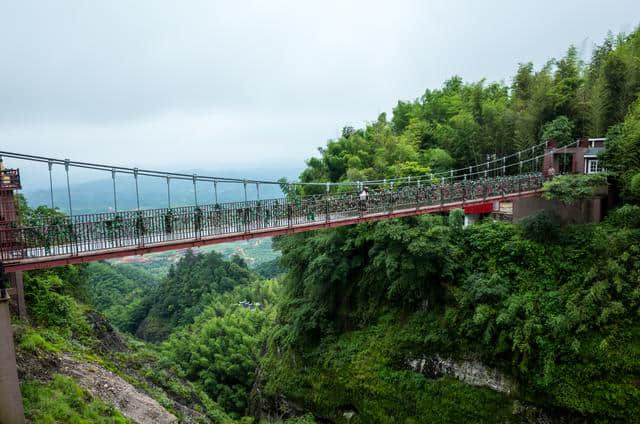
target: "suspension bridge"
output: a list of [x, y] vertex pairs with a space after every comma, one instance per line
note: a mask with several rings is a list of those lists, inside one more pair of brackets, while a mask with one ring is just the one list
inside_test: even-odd
[[[49, 171], [51, 207], [55, 207], [52, 169], [56, 166], [64, 167], [67, 190], [67, 214], [54, 214], [25, 221], [19, 217], [13, 205], [13, 192], [22, 188], [18, 169], [1, 169], [0, 189], [3, 193], [0, 205], [0, 258], [5, 273], [64, 265], [255, 238], [295, 233], [377, 220], [444, 212], [457, 208], [478, 212], [491, 212], [493, 202], [534, 195], [542, 186], [546, 176], [540, 170], [546, 156], [558, 148], [542, 143], [522, 151], [477, 165], [445, 172], [386, 179], [350, 182], [293, 182], [227, 178], [130, 168], [6, 152], [0, 152], [1, 157], [45, 164]], [[108, 174], [113, 182], [113, 212], [73, 215], [70, 172], [74, 167], [101, 171]], [[140, 209], [139, 176], [164, 179], [167, 186], [167, 206], [163, 208]], [[117, 211], [116, 174], [128, 175], [135, 180], [136, 210]], [[190, 180], [193, 184], [194, 201], [191, 206], [171, 207], [171, 180]], [[233, 184], [244, 194], [244, 201], [218, 203], [218, 185]], [[260, 186], [278, 185], [286, 195], [280, 198], [260, 199]], [[204, 203], [198, 197], [198, 185], [211, 185], [212, 202]], [[295, 195], [301, 186], [314, 186], [321, 194], [302, 196]], [[255, 199], [247, 198], [247, 185], [255, 185]], [[364, 186], [369, 188], [366, 199], [361, 199], [359, 193]]]
[[[23, 289], [22, 271], [248, 239], [296, 233], [386, 219], [445, 212], [461, 207], [467, 214], [485, 214], [494, 210], [496, 203], [537, 195], [550, 174], [559, 173], [558, 155], [572, 154], [571, 172], [580, 172], [582, 160], [587, 168], [589, 158], [583, 154], [591, 139], [583, 139], [562, 147], [551, 141], [539, 144], [503, 157], [490, 159], [483, 163], [444, 172], [365, 181], [323, 182], [297, 182], [228, 178], [131, 168], [8, 152], [0, 152], [0, 344], [0, 422], [23, 423], [24, 417], [17, 375], [8, 303], [10, 295], [15, 295], [20, 316], [26, 317]], [[5, 168], [3, 159], [41, 164], [47, 167], [49, 174], [50, 206], [57, 212], [22, 216], [17, 209], [15, 193], [23, 187], [19, 167]], [[75, 168], [101, 172], [112, 179], [113, 194], [111, 210], [89, 214], [74, 214], [71, 171]], [[144, 209], [140, 207], [140, 176], [164, 180], [167, 188], [167, 206], [162, 208]], [[136, 209], [118, 210], [117, 177], [133, 178], [135, 185]], [[171, 197], [171, 181], [192, 182], [194, 198], [192, 205], [173, 207]], [[59, 210], [54, 198], [53, 168], [64, 168], [67, 197], [66, 211]], [[234, 185], [244, 200], [232, 202], [219, 202], [219, 185]], [[277, 185], [284, 195], [278, 198], [260, 198], [260, 187]], [[210, 186], [211, 197], [209, 202], [197, 197], [202, 185]], [[248, 198], [247, 187], [255, 185], [255, 198]], [[370, 189], [365, 197], [359, 196], [364, 186]], [[7, 290], [6, 279], [11, 281], [13, 288]]]

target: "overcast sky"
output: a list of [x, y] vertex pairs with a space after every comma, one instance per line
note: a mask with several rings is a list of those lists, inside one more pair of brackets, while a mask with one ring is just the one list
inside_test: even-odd
[[575, 44], [587, 58], [594, 43], [601, 43], [608, 30], [630, 32], [640, 21], [639, 0], [525, 1], [317, 1], [141, 1], [3, 0], [0, 5], [0, 150], [163, 169], [250, 167], [256, 165], [299, 164], [347, 125], [361, 126], [384, 111], [390, 111], [398, 99], [414, 99], [456, 73], [467, 80], [509, 81], [519, 62], [533, 61], [539, 68], [548, 58], [562, 56], [569, 44]]

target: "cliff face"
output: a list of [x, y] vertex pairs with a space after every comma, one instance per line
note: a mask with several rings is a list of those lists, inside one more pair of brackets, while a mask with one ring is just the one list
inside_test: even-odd
[[448, 358], [443, 358], [436, 356], [417, 359], [407, 361], [409, 368], [414, 371], [422, 374], [429, 378], [452, 377], [457, 379], [469, 385], [477, 387], [485, 387], [503, 394], [508, 395], [517, 394], [517, 384], [513, 378], [495, 369], [490, 368], [475, 360], [455, 360]]
[[[405, 414], [420, 422], [430, 422], [428, 417], [442, 415], [449, 418], [445, 422], [472, 422], [483, 417], [491, 422], [539, 424], [547, 424], [571, 422], [571, 417], [555, 411], [547, 411], [520, 398], [515, 378], [497, 369], [489, 367], [475, 359], [452, 359], [437, 355], [404, 360], [405, 371], [379, 370], [379, 379], [369, 379], [361, 372], [352, 375], [351, 366], [344, 364], [340, 371], [330, 367], [319, 369], [300, 364], [304, 359], [283, 355], [282, 350], [277, 359], [292, 370], [297, 369], [304, 374], [301, 379], [311, 390], [301, 386], [292, 389], [284, 385], [293, 375], [284, 378], [282, 373], [278, 374], [277, 391], [269, 380], [274, 371], [257, 370], [257, 380], [252, 391], [250, 412], [256, 419], [271, 420], [313, 416], [316, 422], [329, 423], [347, 423], [394, 422]], [[434, 412], [420, 406], [422, 396], [432, 396]], [[393, 387], [385, 387], [384, 378], [394, 381]], [[361, 387], [365, 393], [352, 392], [353, 387]], [[388, 405], [390, 398], [395, 399], [396, 405]], [[375, 368], [376, 364], [369, 362], [368, 367]], [[334, 377], [332, 381], [326, 380], [329, 375]], [[332, 392], [322, 393], [328, 387]], [[403, 410], [393, 411], [393, 406]], [[422, 382], [416, 385], [410, 384], [416, 381]], [[392, 377], [396, 371], [398, 379]], [[302, 392], [309, 396], [300, 397]]]

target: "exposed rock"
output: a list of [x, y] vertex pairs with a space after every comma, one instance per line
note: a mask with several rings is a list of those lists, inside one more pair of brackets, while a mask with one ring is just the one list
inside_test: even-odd
[[163, 407], [159, 403], [118, 376], [97, 364], [81, 362], [66, 354], [61, 356], [61, 364], [59, 372], [70, 376], [81, 386], [85, 388], [95, 396], [104, 402], [112, 405], [119, 410], [122, 414], [138, 424], [167, 424], [177, 422], [177, 418]]
[[486, 387], [501, 393], [509, 395], [517, 392], [517, 384], [513, 379], [497, 370], [490, 368], [475, 360], [458, 360], [446, 359], [436, 356], [435, 357], [410, 360], [408, 362], [409, 367], [413, 370], [421, 373], [430, 378], [435, 378], [443, 376], [454, 377], [472, 386]]
[[44, 351], [39, 352], [36, 354], [19, 349], [16, 349], [16, 360], [18, 371], [18, 376], [21, 381], [27, 378], [35, 379], [41, 381], [47, 381], [51, 379], [53, 373], [57, 373], [61, 365], [61, 361], [58, 355]]
[[343, 412], [343, 417], [348, 420], [351, 420], [356, 414], [356, 412], [354, 411], [347, 411]]
[[349, 421], [354, 418], [357, 414], [357, 411], [354, 409], [348, 409], [343, 411], [342, 416], [348, 421]]
[[127, 348], [126, 342], [104, 316], [99, 313], [92, 311], [88, 311], [85, 316], [93, 328], [93, 335], [100, 341], [96, 348], [100, 353], [105, 354], [125, 351]]

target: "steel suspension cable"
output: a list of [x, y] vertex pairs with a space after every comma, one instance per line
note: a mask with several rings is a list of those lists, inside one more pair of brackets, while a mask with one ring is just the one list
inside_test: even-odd
[[[152, 177], [163, 177], [170, 176], [176, 179], [192, 179], [192, 175], [181, 173], [142, 169], [92, 163], [88, 162], [81, 162], [51, 158], [41, 156], [22, 154], [10, 152], [0, 152], [0, 154], [18, 159], [33, 161], [48, 162], [59, 164], [67, 163], [70, 166], [88, 169], [107, 171], [114, 169], [120, 173], [134, 174], [137, 169], [137, 174]], [[198, 176], [198, 180], [203, 181], [222, 181], [236, 183], [241, 183], [245, 181], [249, 183], [254, 183], [258, 182], [262, 184], [280, 185], [280, 181], [256, 180], [203, 176]], [[310, 186], [326, 184], [322, 182], [297, 182], [288, 182], [289, 185]], [[465, 171], [467, 167], [431, 174], [435, 177], [447, 174], [453, 172], [454, 176], [461, 171]], [[358, 186], [353, 182], [339, 182], [330, 184], [336, 186]], [[382, 180], [369, 180], [361, 182], [365, 184], [381, 183]], [[502, 160], [502, 158], [497, 158], [487, 162], [490, 164]], [[407, 177], [394, 179], [396, 181], [405, 181]], [[504, 158], [514, 157], [517, 153], [505, 156]], [[541, 143], [533, 147], [538, 147], [546, 143]], [[469, 168], [479, 167], [476, 165]]]
[[117, 207], [117, 203], [116, 184], [116, 174], [115, 170], [112, 170], [112, 176], [113, 190], [114, 210], [116, 213], [118, 209]]
[[195, 206], [198, 207], [197, 187], [197, 175], [195, 174], [193, 174], [193, 178], [194, 196]]
[[138, 169], [136, 168], [134, 168], [134, 176], [135, 182], [136, 194], [137, 210], [140, 210], [139, 188], [138, 185]]
[[167, 189], [167, 199], [168, 209], [171, 209], [171, 202], [170, 183], [170, 177], [168, 176], [166, 177]]
[[72, 204], [70, 186], [69, 173], [69, 169], [68, 160], [65, 160], [65, 167], [66, 177], [68, 196], [69, 216], [72, 217], [73, 215]]
[[52, 180], [52, 167], [53, 165], [51, 161], [49, 161], [48, 164], [49, 177], [50, 187], [50, 192], [51, 208], [55, 210], [54, 203], [53, 187]]

